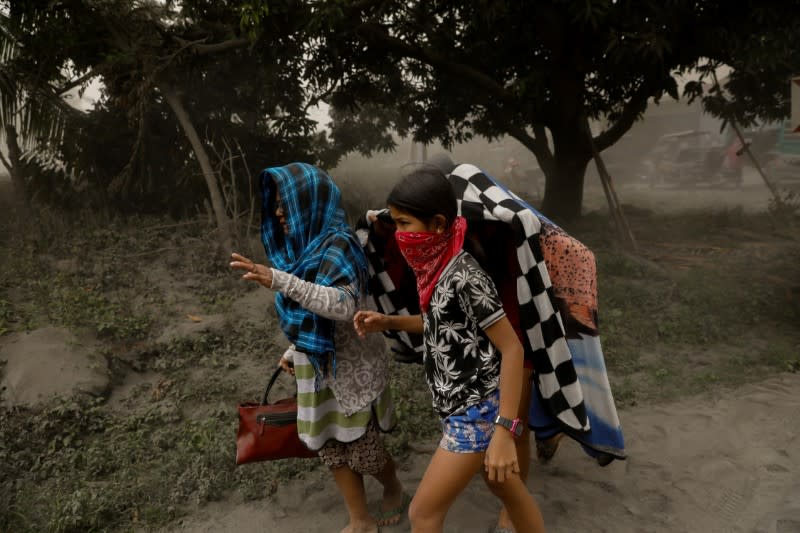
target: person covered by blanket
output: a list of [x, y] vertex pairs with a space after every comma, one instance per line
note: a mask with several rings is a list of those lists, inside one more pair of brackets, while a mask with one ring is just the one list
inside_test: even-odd
[[[518, 256], [520, 235], [515, 235], [510, 224], [499, 220], [487, 220], [484, 215], [491, 206], [490, 201], [509, 202], [523, 206], [537, 218], [540, 225], [538, 243], [551, 285], [553, 305], [559, 312], [574, 366], [595, 392], [602, 390], [603, 394], [590, 394], [587, 411], [593, 430], [583, 435], [574, 432], [570, 434], [600, 466], [605, 466], [615, 459], [625, 459], [624, 442], [608, 384], [599, 338], [598, 316], [597, 273], [594, 254], [588, 247], [476, 167], [462, 171], [467, 165], [455, 165], [446, 153], [434, 154], [428, 162], [446, 173], [451, 179], [481, 183], [491, 200], [481, 198], [478, 203], [464, 199], [460, 205], [470, 223], [465, 247], [494, 280], [508, 316], [524, 347], [526, 372], [532, 376], [534, 352], [522, 324], [517, 283], [523, 276]], [[542, 464], [547, 463], [556, 452], [565, 427], [559, 424], [553, 414], [547, 412], [538, 389], [533, 391], [536, 380], [525, 380], [529, 387], [522, 396], [530, 399], [530, 410], [519, 417], [530, 416], [530, 426], [536, 436], [537, 459]], [[500, 196], [490, 192], [493, 184], [502, 190]], [[580, 373], [586, 367], [591, 367], [589, 375]], [[527, 399], [522, 407], [529, 408]], [[476, 190], [469, 191], [474, 198]], [[518, 447], [520, 452], [529, 448]]]
[[[494, 221], [484, 221], [470, 220], [464, 247], [477, 261], [495, 283], [507, 317], [522, 345], [524, 354], [523, 385], [517, 416], [523, 424], [523, 430], [516, 443], [521, 479], [526, 482], [529, 474], [531, 454], [530, 449], [530, 437], [529, 414], [533, 391], [533, 351], [520, 323], [516, 281], [520, 274], [520, 267], [516, 260], [516, 245], [514, 237], [505, 224]], [[541, 438], [536, 438], [537, 459], [541, 463], [547, 463], [558, 449], [563, 433], [555, 432]], [[446, 153], [436, 153], [425, 164], [433, 166], [448, 176], [457, 166]], [[504, 506], [500, 511], [494, 533], [513, 531], [510, 516]]]
[[448, 509], [480, 469], [488, 487], [503, 503], [517, 532], [543, 532], [544, 524], [538, 506], [521, 478], [515, 442], [524, 429], [518, 415], [523, 383], [523, 348], [506, 315], [493, 282], [472, 256], [462, 249], [467, 227], [465, 218], [458, 216], [455, 194], [444, 174], [436, 168], [424, 167], [411, 172], [394, 187], [387, 200], [388, 208], [396, 227], [395, 238], [402, 254], [416, 275], [421, 315], [387, 315], [367, 310], [356, 313], [353, 325], [360, 336], [387, 330], [401, 330], [422, 334], [424, 341], [424, 368], [434, 407], [442, 419], [443, 435], [408, 509], [413, 532], [441, 532]]
[[[342, 533], [376, 532], [379, 526], [396, 524], [401, 519], [409, 500], [396, 474], [395, 463], [385, 447], [381, 434], [394, 428], [395, 416], [389, 386], [388, 352], [382, 339], [359, 340], [349, 324], [357, 310], [371, 305], [366, 296], [367, 263], [361, 246], [345, 220], [339, 188], [325, 172], [309, 164], [295, 163], [286, 166], [269, 168], [260, 175], [262, 199], [262, 240], [270, 267], [236, 253], [232, 254], [231, 268], [244, 271], [242, 278], [276, 292], [275, 305], [281, 328], [290, 344], [278, 364], [297, 379], [297, 424], [299, 437], [307, 447], [318, 452], [320, 459], [331, 471], [347, 507], [349, 522]], [[363, 475], [374, 476], [383, 485], [383, 499], [378, 517], [371, 516], [367, 505]]]

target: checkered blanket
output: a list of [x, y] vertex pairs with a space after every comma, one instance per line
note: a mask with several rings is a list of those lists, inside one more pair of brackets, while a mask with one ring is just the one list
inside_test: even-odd
[[[567, 342], [562, 319], [556, 307], [550, 279], [542, 254], [539, 238], [541, 226], [540, 215], [517, 196], [473, 165], [463, 164], [456, 167], [448, 177], [455, 191], [458, 201], [459, 213], [468, 220], [487, 220], [504, 222], [511, 227], [517, 243], [517, 258], [522, 274], [517, 280], [517, 293], [520, 309], [520, 320], [534, 353], [534, 370], [539, 390], [548, 410], [564, 425], [576, 431], [589, 431], [590, 427], [582, 390]], [[369, 265], [370, 289], [377, 308], [384, 314], [410, 315], [408, 300], [394, 284], [385, 270], [382, 257], [378, 252], [372, 238], [372, 233], [361, 227], [358, 232], [365, 247]], [[422, 353], [422, 338], [402, 332], [387, 332], [386, 335], [406, 350]]]

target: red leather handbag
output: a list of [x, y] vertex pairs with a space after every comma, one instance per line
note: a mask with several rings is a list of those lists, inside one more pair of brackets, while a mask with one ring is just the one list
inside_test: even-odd
[[317, 457], [317, 453], [307, 448], [298, 437], [297, 426], [297, 404], [296, 397], [285, 398], [271, 404], [268, 401], [269, 392], [282, 370], [279, 366], [272, 376], [268, 384], [261, 404], [250, 402], [238, 404], [239, 424], [236, 442], [236, 465], [254, 462], [296, 457], [301, 458]]

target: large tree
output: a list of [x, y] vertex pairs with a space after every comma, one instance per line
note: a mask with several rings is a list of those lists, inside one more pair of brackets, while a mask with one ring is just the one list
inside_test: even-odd
[[[219, 227], [226, 233], [231, 213], [224, 201], [217, 155], [221, 147], [234, 147], [246, 156], [246, 174], [251, 175], [264, 166], [300, 159], [314, 162], [337, 157], [325, 138], [315, 131], [316, 124], [307, 117], [307, 109], [315, 101], [300, 77], [307, 36], [304, 31], [306, 4], [289, 1], [274, 1], [267, 6], [255, 5], [248, 12], [251, 23], [242, 24], [242, 10], [229, 3], [198, 0], [171, 2], [116, 0], [22, 0], [11, 5], [6, 24], [21, 45], [18, 63], [45, 64], [56, 73], [66, 69], [87, 77], [96, 76], [104, 85], [98, 109], [85, 117], [93, 122], [74, 134], [74, 138], [86, 140], [86, 135], [102, 134], [99, 124], [119, 126], [122, 114], [127, 115], [130, 134], [117, 133], [79, 147], [66, 146], [62, 153], [71, 163], [80, 163], [82, 172], [114, 171], [113, 178], [93, 177], [91, 182], [106, 185], [109, 199], [151, 198], [154, 191], [190, 201], [183, 179], [189, 174], [203, 183]], [[104, 143], [129, 147], [116, 166], [102, 149]], [[243, 189], [253, 182], [245, 179], [238, 186]]]
[[[549, 213], [567, 218], [580, 216], [585, 169], [592, 156], [592, 143], [600, 152], [617, 142], [641, 115], [651, 100], [678, 95], [674, 74], [688, 72], [707, 59], [731, 60], [731, 42], [743, 42], [743, 35], [766, 36], [795, 30], [800, 27], [798, 1], [746, 1], [739, 2], [684, 0], [538, 0], [534, 2], [491, 2], [484, 0], [367, 0], [351, 3], [329, 0], [315, 3], [321, 37], [311, 65], [312, 79], [339, 83], [331, 100], [340, 106], [358, 107], [365, 102], [393, 107], [410, 122], [418, 141], [440, 140], [446, 144], [476, 135], [492, 138], [508, 133], [534, 153], [547, 178], [543, 208]], [[601, 119], [606, 128], [590, 138], [586, 120]], [[798, 51], [789, 47], [780, 51], [784, 56]]]

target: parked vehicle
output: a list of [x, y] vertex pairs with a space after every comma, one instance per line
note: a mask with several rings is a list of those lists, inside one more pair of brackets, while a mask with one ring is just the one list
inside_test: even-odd
[[645, 156], [639, 178], [652, 186], [678, 186], [695, 185], [701, 183], [721, 183], [737, 186], [741, 184], [741, 159], [740, 148], [718, 144], [710, 132], [697, 130], [689, 130], [665, 135], [659, 138], [652, 150]]

